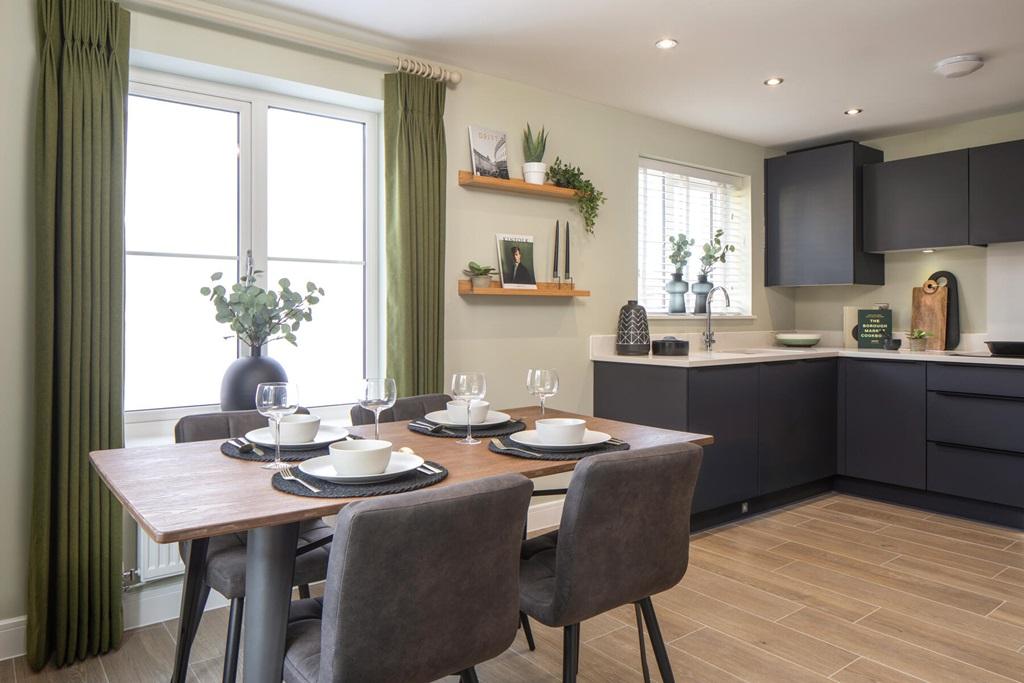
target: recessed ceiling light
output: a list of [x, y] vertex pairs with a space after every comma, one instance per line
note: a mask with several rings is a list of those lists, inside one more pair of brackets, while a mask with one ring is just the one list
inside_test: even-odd
[[935, 253], [935, 249], [925, 249], [921, 251], [924, 254], [930, 254]]
[[860, 114], [864, 111], [862, 108], [852, 108], [845, 110], [844, 114], [850, 116], [855, 116]]
[[774, 77], [764, 80], [763, 84], [767, 86], [772, 87], [780, 85], [784, 82], [784, 79], [780, 77]]
[[664, 38], [655, 42], [655, 46], [660, 49], [666, 50], [674, 48], [678, 45], [678, 41], [674, 39], [670, 38]]

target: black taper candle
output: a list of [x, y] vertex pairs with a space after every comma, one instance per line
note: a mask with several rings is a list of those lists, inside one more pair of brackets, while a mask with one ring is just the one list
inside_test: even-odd
[[565, 228], [565, 264], [564, 275], [567, 280], [571, 278], [570, 273], [570, 237], [569, 224], [567, 220]]
[[553, 276], [554, 281], [559, 279], [559, 242], [560, 234], [559, 236], [560, 226], [559, 221], [556, 220], [556, 224], [554, 234], [555, 238], [554, 247]]

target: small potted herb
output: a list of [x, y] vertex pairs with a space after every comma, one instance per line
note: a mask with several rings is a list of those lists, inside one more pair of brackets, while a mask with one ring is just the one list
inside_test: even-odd
[[734, 245], [724, 244], [721, 239], [724, 233], [723, 229], [718, 229], [714, 234], [711, 240], [702, 246], [702, 254], [700, 258], [701, 266], [698, 276], [698, 282], [693, 285], [692, 290], [696, 297], [695, 312], [701, 314], [706, 313], [707, 296], [714, 287], [714, 283], [709, 281], [708, 277], [716, 263], [726, 263], [727, 254], [736, 250]]
[[466, 275], [470, 277], [473, 289], [487, 289], [491, 287], [493, 273], [497, 272], [495, 268], [490, 266], [482, 266], [474, 261], [470, 261], [467, 268], [462, 272]]
[[523, 176], [526, 183], [539, 185], [544, 184], [547, 171], [547, 164], [543, 163], [543, 159], [546, 149], [547, 133], [543, 126], [535, 137], [529, 122], [523, 133], [523, 149], [524, 155]]
[[669, 236], [670, 249], [669, 260], [675, 267], [675, 271], [672, 275], [672, 280], [667, 283], [665, 288], [669, 295], [668, 308], [669, 313], [686, 313], [685, 295], [689, 288], [689, 283], [683, 280], [683, 271], [692, 255], [692, 247], [695, 243], [695, 239], [689, 238], [684, 234], [676, 236]]
[[922, 352], [926, 350], [927, 344], [927, 340], [934, 335], [933, 334], [925, 330], [917, 328], [913, 328], [907, 335], [909, 343], [909, 350], [913, 352]]

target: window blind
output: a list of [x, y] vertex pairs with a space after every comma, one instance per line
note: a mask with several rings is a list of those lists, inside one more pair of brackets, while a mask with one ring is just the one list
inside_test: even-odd
[[[716, 314], [750, 315], [751, 311], [751, 247], [748, 182], [746, 177], [657, 160], [640, 158], [638, 179], [638, 300], [651, 313], [668, 313], [668, 297], [665, 287], [675, 269], [668, 259], [672, 249], [668, 237], [683, 234], [695, 240], [690, 259], [683, 271], [683, 279], [692, 285], [698, 278], [703, 244], [710, 241], [717, 230], [723, 230], [722, 243], [735, 246], [735, 252], [729, 252], [725, 264], [715, 263], [708, 280], [727, 289], [731, 299], [730, 307], [724, 307], [724, 298], [714, 300], [713, 309]], [[687, 297], [687, 311], [693, 312], [693, 296], [691, 292]]]

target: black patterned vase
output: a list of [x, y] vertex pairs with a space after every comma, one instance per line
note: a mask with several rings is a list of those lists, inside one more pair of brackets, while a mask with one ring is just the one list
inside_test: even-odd
[[648, 320], [645, 308], [635, 300], [630, 300], [620, 310], [619, 314], [616, 347], [616, 352], [620, 355], [647, 355], [650, 351], [650, 337]]

